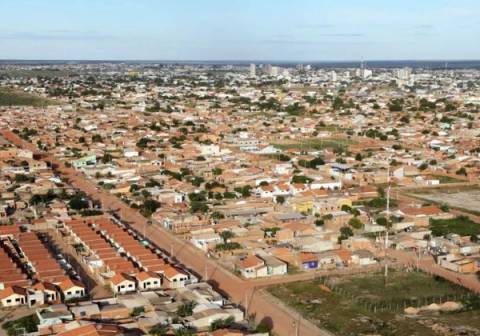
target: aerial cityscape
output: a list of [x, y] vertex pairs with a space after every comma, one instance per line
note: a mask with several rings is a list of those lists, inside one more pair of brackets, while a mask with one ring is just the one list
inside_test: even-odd
[[[338, 3], [305, 0], [295, 5], [279, 1], [179, 1], [175, 3], [106, 0], [90, 5], [80, 1], [20, 2], [0, 5], [0, 12], [6, 13], [0, 35], [0, 335], [118, 336], [123, 335], [187, 336], [305, 336], [404, 335], [433, 336], [480, 335], [480, 46], [471, 36], [480, 37], [479, 4], [470, 0], [384, 3], [378, 0]], [[397, 40], [398, 45], [381, 42], [385, 36]], [[259, 19], [269, 7], [273, 18]], [[132, 17], [145, 10], [144, 20]], [[345, 11], [344, 22], [335, 14]], [[418, 15], [427, 8], [430, 14]]]

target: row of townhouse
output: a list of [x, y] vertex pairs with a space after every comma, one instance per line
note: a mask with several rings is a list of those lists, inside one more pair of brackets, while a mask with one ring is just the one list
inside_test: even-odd
[[278, 196], [293, 196], [301, 194], [306, 192], [310, 190], [314, 191], [319, 190], [319, 191], [330, 190], [338, 190], [342, 188], [342, 181], [315, 181], [310, 184], [298, 183], [283, 182], [275, 183], [273, 182], [268, 184], [262, 183], [262, 185], [258, 185], [254, 190], [256, 195], [262, 198], [270, 198]]
[[71, 279], [65, 275], [65, 272], [51, 255], [47, 249], [41, 242], [36, 234], [31, 232], [17, 233], [7, 237], [3, 236], [0, 245], [0, 264], [2, 268], [2, 272], [0, 275], [0, 300], [2, 307], [13, 307], [21, 305], [33, 306], [48, 303], [56, 303], [84, 297], [87, 295], [86, 288], [79, 280]]
[[192, 280], [188, 274], [169, 264], [157, 253], [137, 239], [127, 230], [112, 222], [109, 218], [103, 217], [89, 219], [73, 220], [65, 223], [65, 228], [75, 244], [83, 245], [83, 259], [100, 281], [108, 285], [114, 294], [123, 294], [135, 291], [153, 290], [163, 288], [182, 288]]
[[66, 278], [63, 281], [55, 283], [45, 282], [38, 282], [30, 286], [16, 286], [18, 285], [9, 286], [0, 291], [0, 302], [3, 307], [14, 307], [24, 305], [31, 307], [38, 305], [59, 303], [63, 301], [67, 302], [71, 300], [81, 299], [87, 296], [87, 291], [85, 285], [79, 281], [74, 279]]

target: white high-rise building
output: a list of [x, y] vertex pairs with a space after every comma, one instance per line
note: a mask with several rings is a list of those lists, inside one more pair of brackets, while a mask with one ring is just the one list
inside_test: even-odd
[[264, 70], [266, 74], [271, 75], [272, 69], [272, 65], [270, 64], [268, 64], [264, 66]]
[[274, 77], [278, 76], [279, 72], [279, 67], [277, 66], [272, 66], [271, 69], [270, 75]]
[[373, 71], [368, 69], [363, 69], [362, 73], [362, 77], [363, 79], [367, 79], [371, 77], [373, 75]]
[[328, 75], [329, 76], [329, 80], [333, 82], [336, 82], [337, 80], [337, 73], [334, 71], [330, 71]]
[[397, 70], [396, 75], [399, 80], [409, 81], [411, 74], [411, 69], [409, 68], [404, 68]]
[[250, 77], [256, 77], [256, 65], [254, 64], [250, 64]]

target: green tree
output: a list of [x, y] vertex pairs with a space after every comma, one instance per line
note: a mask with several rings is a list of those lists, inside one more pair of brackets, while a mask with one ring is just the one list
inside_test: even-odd
[[150, 217], [160, 206], [160, 203], [157, 201], [150, 199], [144, 200], [142, 212], [146, 217]]
[[260, 322], [257, 326], [255, 330], [255, 332], [260, 333], [270, 333], [271, 329], [271, 327], [264, 322]]
[[224, 172], [223, 171], [222, 169], [217, 167], [218, 168], [214, 168], [212, 171], [213, 175], [216, 176], [220, 175]]
[[161, 324], [156, 324], [156, 325], [151, 328], [150, 327], [149, 334], [150, 334], [154, 336], [166, 336], [168, 332], [168, 328], [165, 326]]
[[363, 224], [361, 220], [356, 217], [354, 217], [349, 220], [348, 224], [355, 229], [359, 229], [363, 228]]
[[354, 235], [354, 234], [351, 228], [347, 226], [343, 226], [345, 227], [340, 228], [340, 235], [338, 239], [340, 241], [347, 239], [350, 237]]
[[467, 176], [467, 172], [465, 168], [466, 167], [462, 167], [456, 171], [457, 176], [458, 175], [462, 175]]
[[101, 162], [105, 164], [112, 162], [113, 158], [111, 154], [105, 153], [101, 158]]
[[291, 182], [292, 183], [297, 183], [308, 184], [312, 182], [314, 180], [311, 178], [306, 176], [300, 175], [296, 175], [292, 177]]
[[89, 203], [88, 201], [83, 195], [77, 194], [70, 200], [68, 204], [70, 208], [76, 210], [80, 210], [85, 209], [89, 207]]
[[338, 110], [343, 108], [344, 107], [344, 103], [342, 99], [342, 98], [338, 97], [335, 97], [332, 103], [332, 107], [334, 110]]
[[226, 329], [231, 327], [235, 321], [233, 316], [231, 316], [225, 319], [219, 319], [215, 320], [210, 324], [209, 331], [214, 331], [220, 329]]
[[223, 241], [225, 245], [231, 238], [235, 237], [235, 235], [232, 231], [226, 230], [225, 230], [220, 233], [220, 237], [224, 240]]
[[92, 142], [94, 142], [99, 143], [103, 141], [102, 137], [100, 137], [102, 136], [98, 134], [94, 134], [92, 137]]
[[193, 336], [194, 334], [192, 329], [190, 328], [182, 327], [184, 328], [176, 329], [174, 332], [174, 336]]
[[193, 310], [197, 304], [193, 301], [189, 301], [181, 305], [177, 308], [176, 314], [181, 317], [185, 317], [190, 316], [193, 314]]
[[281, 195], [277, 195], [276, 198], [276, 202], [279, 204], [284, 204], [285, 202], [285, 197]]

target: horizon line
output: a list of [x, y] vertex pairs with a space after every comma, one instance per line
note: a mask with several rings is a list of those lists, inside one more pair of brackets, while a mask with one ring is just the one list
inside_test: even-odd
[[233, 62], [250, 62], [254, 63], [257, 62], [261, 63], [270, 62], [280, 63], [285, 62], [295, 62], [299, 63], [312, 62], [334, 63], [377, 62], [480, 62], [480, 58], [476, 59], [472, 58], [472, 59], [467, 58], [463, 59], [451, 59], [431, 58], [433, 59], [426, 58], [412, 59], [408, 58], [402, 59], [339, 59], [337, 60], [333, 59], [317, 60], [311, 59], [307, 60], [293, 59], [289, 60], [287, 59], [281, 60], [283, 59], [123, 59], [119, 58], [103, 59], [86, 58], [72, 59], [58, 59], [36, 58], [0, 58], [0, 62], [13, 62], [44, 61], [67, 62], [76, 62], [74, 61], [83, 62]]

